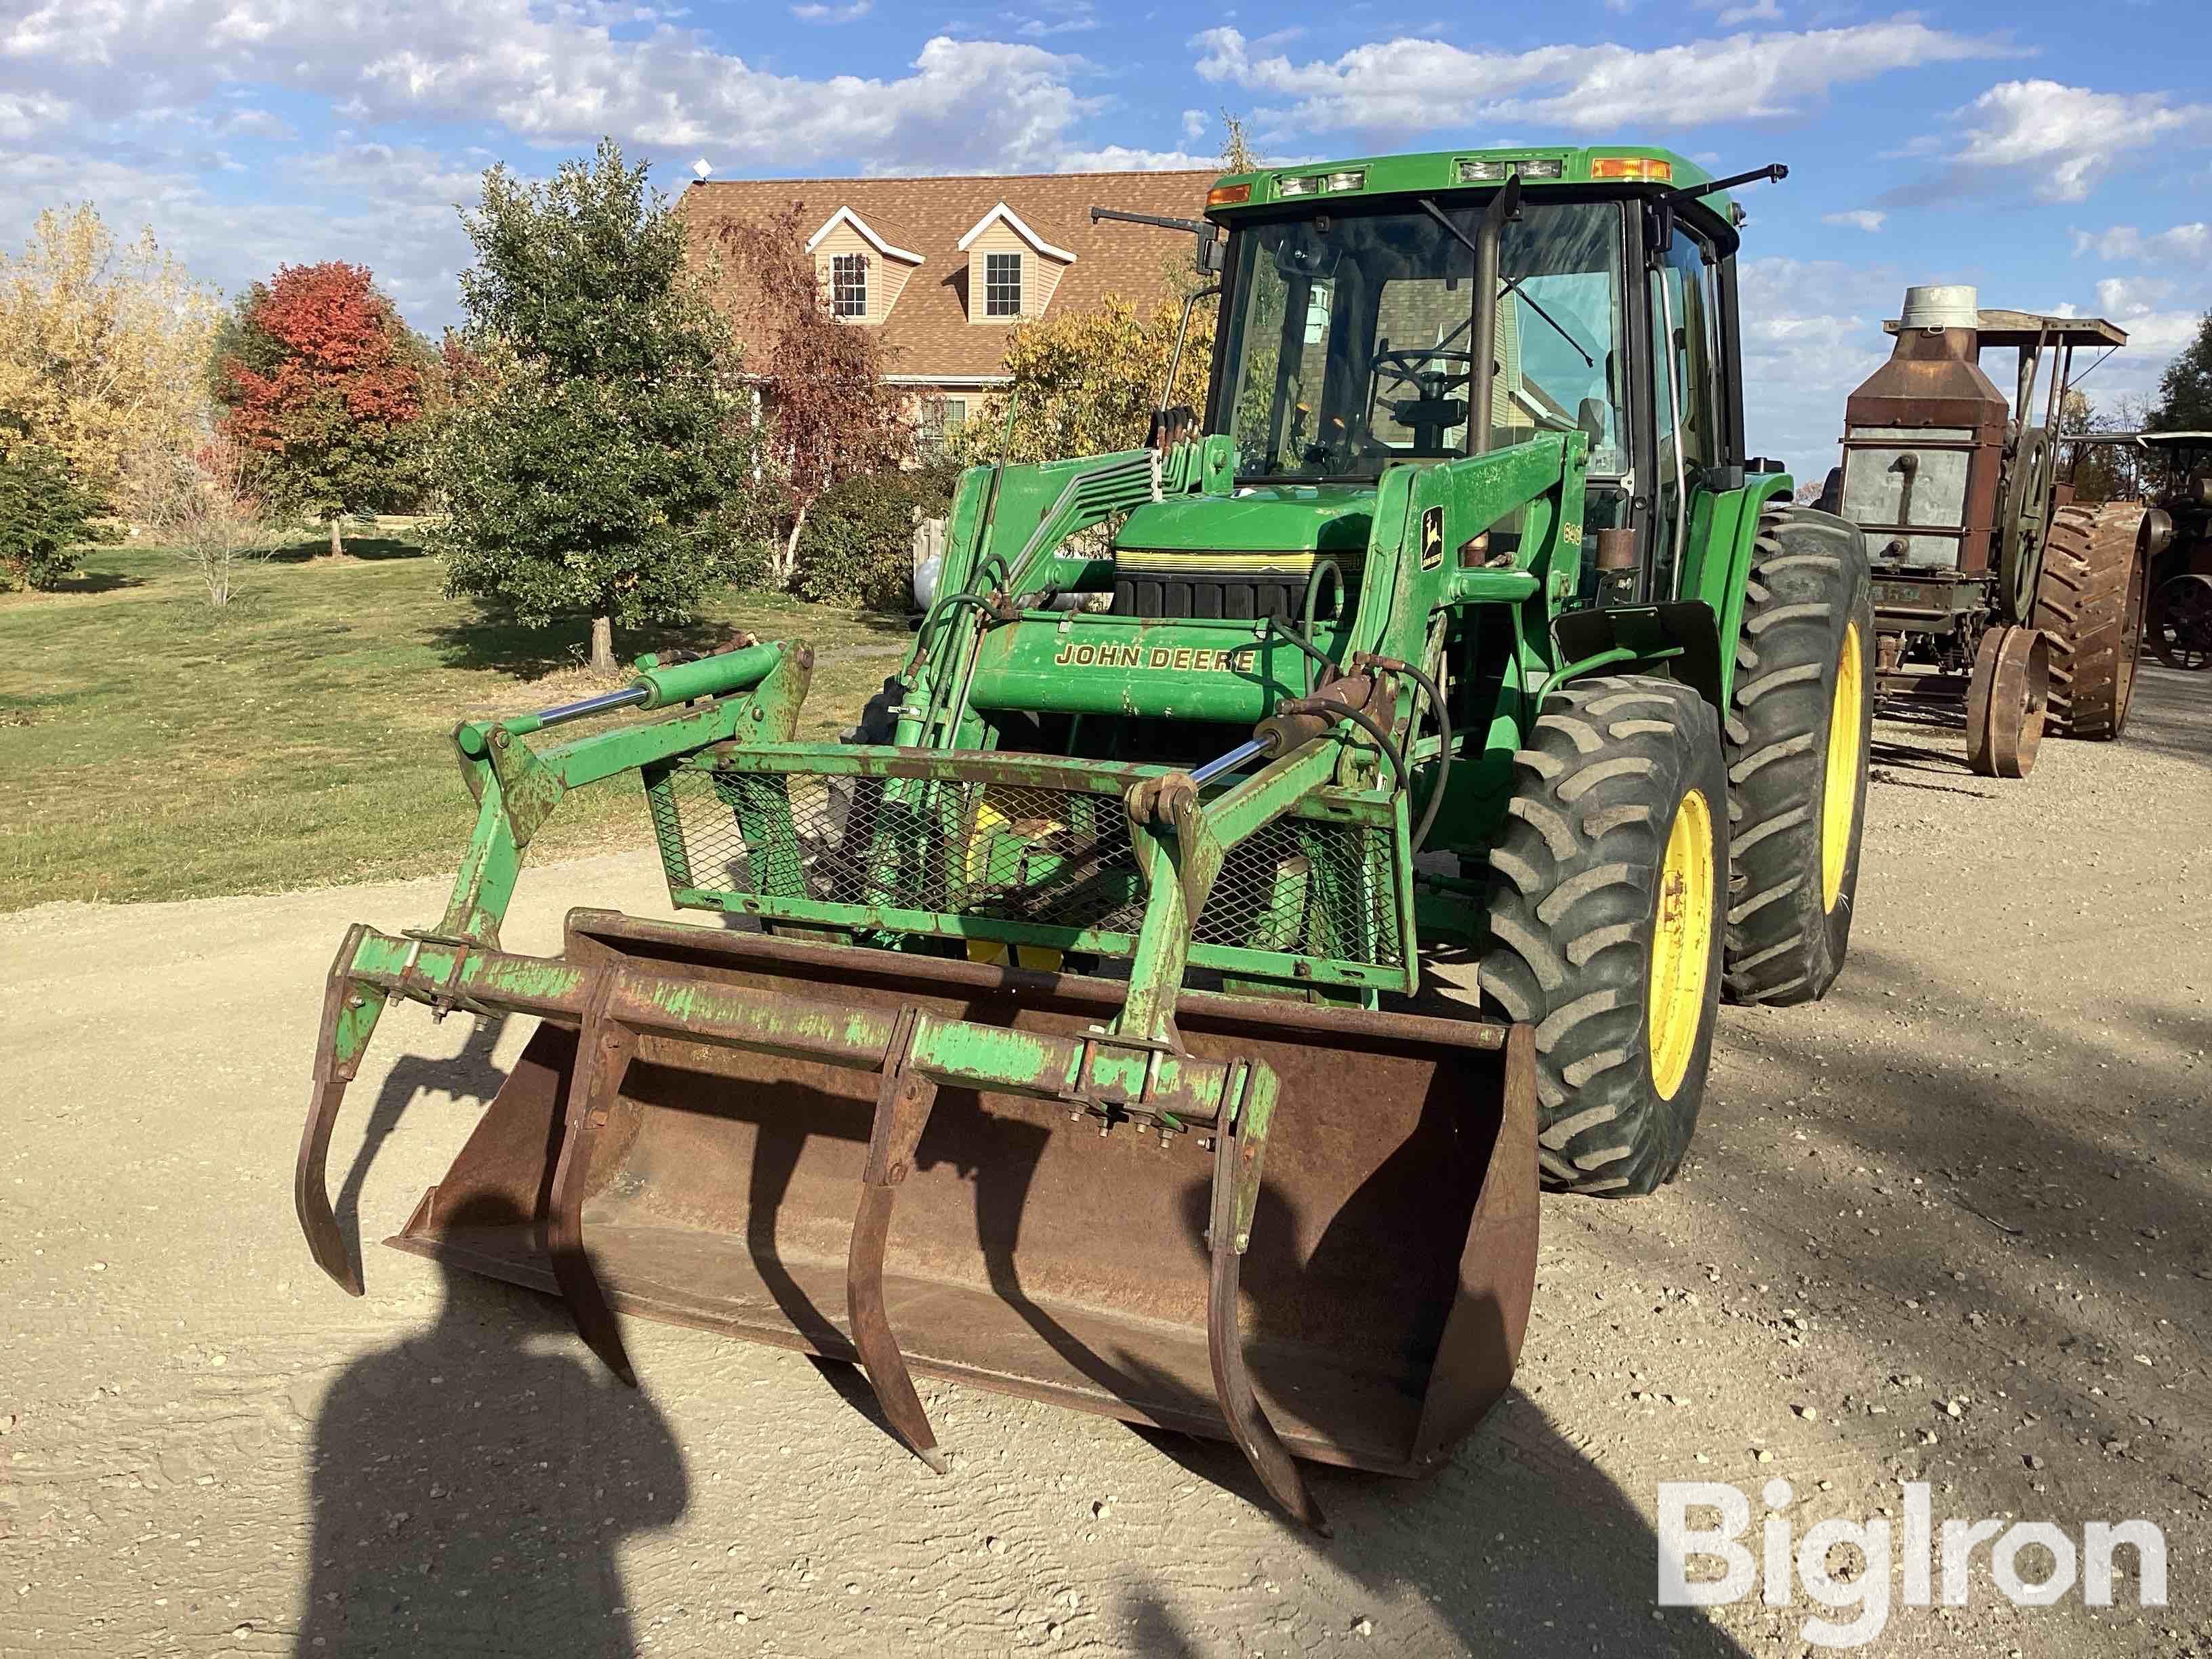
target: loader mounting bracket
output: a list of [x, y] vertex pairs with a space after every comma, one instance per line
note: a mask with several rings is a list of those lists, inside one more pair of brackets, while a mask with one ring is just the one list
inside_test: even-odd
[[1595, 608], [1563, 613], [1554, 622], [1553, 633], [1564, 666], [1553, 682], [1609, 667], [1664, 662], [1674, 679], [1689, 685], [1717, 710], [1723, 704], [1722, 663], [1717, 630], [1711, 609], [1700, 601], [1686, 600], [1647, 605]]

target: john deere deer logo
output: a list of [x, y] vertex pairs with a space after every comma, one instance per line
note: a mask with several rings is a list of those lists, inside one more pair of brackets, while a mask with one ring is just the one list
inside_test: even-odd
[[1420, 567], [1425, 571], [1437, 569], [1443, 564], [1444, 551], [1443, 532], [1443, 509], [1440, 505], [1425, 509], [1420, 524]]

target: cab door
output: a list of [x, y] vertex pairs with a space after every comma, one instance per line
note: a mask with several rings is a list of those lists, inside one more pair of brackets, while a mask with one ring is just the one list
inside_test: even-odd
[[1650, 502], [1647, 600], [1663, 604], [1683, 597], [1685, 552], [1707, 471], [1720, 467], [1728, 457], [1727, 398], [1723, 374], [1722, 295], [1717, 252], [1701, 234], [1671, 215], [1654, 215], [1656, 232], [1668, 238], [1662, 246], [1651, 246], [1646, 262], [1647, 395], [1652, 413], [1646, 447], [1650, 489], [1642, 493]]

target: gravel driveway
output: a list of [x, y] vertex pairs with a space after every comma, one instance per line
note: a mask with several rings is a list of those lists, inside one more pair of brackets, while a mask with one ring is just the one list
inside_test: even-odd
[[[1785, 1480], [1793, 1536], [1823, 1517], [1900, 1516], [1903, 1481], [1929, 1482], [1935, 1516], [2049, 1520], [2077, 1540], [2089, 1521], [2150, 1518], [2165, 1531], [2169, 1606], [2142, 1608], [2128, 1571], [2112, 1607], [2014, 1608], [1977, 1557], [1964, 1607], [1895, 1606], [1870, 1653], [2210, 1655], [2212, 1289], [2212, 679], [2146, 668], [2127, 743], [2047, 743], [2032, 780], [1996, 783], [1966, 774], [1955, 732], [1887, 723], [1879, 732], [1861, 910], [1847, 975], [1817, 1009], [1726, 1012], [1706, 1119], [1681, 1181], [1632, 1205], [1547, 1198], [1538, 1297], [1516, 1391], [1440, 1476], [1419, 1485], [1320, 1472], [1336, 1536], [1322, 1544], [1277, 1522], [1231, 1451], [945, 1384], [922, 1386], [954, 1472], [936, 1479], [871, 1424], [855, 1376], [796, 1356], [656, 1325], [628, 1328], [644, 1390], [611, 1384], [543, 1301], [371, 1249], [367, 1298], [343, 1297], [313, 1267], [294, 1229], [288, 1186], [325, 971], [343, 924], [422, 925], [438, 914], [442, 881], [124, 908], [59, 905], [0, 918], [1, 1298], [10, 1336], [0, 1367], [0, 1650], [10, 1655], [313, 1654], [1801, 1654], [1814, 1606], [1655, 1607], [1657, 1483], [1723, 1480], [1749, 1492]], [[343, 1218], [374, 1239], [395, 1229], [458, 1146], [526, 1033], [389, 1012], [331, 1156]], [[571, 903], [665, 913], [656, 868], [625, 854], [526, 875], [507, 942], [550, 951]]]

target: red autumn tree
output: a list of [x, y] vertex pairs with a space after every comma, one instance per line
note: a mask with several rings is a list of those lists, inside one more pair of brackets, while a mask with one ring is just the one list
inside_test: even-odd
[[787, 499], [789, 529], [770, 570], [777, 586], [788, 586], [795, 568], [797, 544], [810, 507], [826, 489], [845, 478], [897, 465], [913, 453], [914, 431], [906, 395], [882, 380], [890, 362], [879, 331], [842, 322], [832, 314], [812, 258], [804, 252], [803, 204], [795, 203], [766, 223], [732, 222], [720, 231], [720, 253], [736, 276], [736, 331], [744, 342], [743, 374], [759, 392], [765, 437]]
[[427, 373], [435, 367], [430, 348], [408, 328], [365, 267], [330, 262], [280, 268], [270, 283], [253, 284], [218, 331], [214, 349], [213, 392], [223, 410], [219, 428], [246, 451], [254, 489], [274, 507], [330, 523], [332, 552], [342, 552], [341, 516], [348, 512], [388, 511], [414, 506], [422, 491], [422, 472], [411, 429], [424, 410]]

